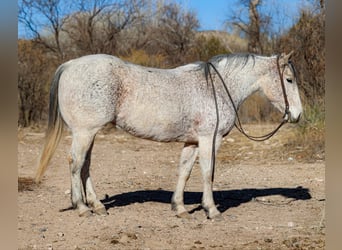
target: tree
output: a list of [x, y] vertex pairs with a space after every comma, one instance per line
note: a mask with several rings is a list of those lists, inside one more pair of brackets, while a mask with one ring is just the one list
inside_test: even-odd
[[190, 51], [190, 47], [195, 43], [195, 31], [199, 26], [199, 22], [194, 12], [182, 10], [181, 6], [175, 3], [171, 3], [160, 7], [155, 16], [155, 23], [150, 30], [151, 38], [151, 42], [149, 42], [147, 50], [152, 51], [157, 51], [167, 57], [168, 63], [171, 66], [177, 65], [185, 62], [187, 55]]
[[41, 45], [55, 55], [62, 61], [80, 55], [96, 53], [104, 53], [113, 54], [118, 53], [118, 46], [121, 33], [125, 30], [131, 28], [139, 22], [142, 17], [141, 12], [146, 4], [146, 0], [119, 0], [115, 1], [107, 0], [77, 0], [73, 1], [59, 0], [19, 0], [19, 11], [18, 20], [25, 26], [30, 38], [37, 44]]
[[141, 37], [139, 32], [135, 32], [140, 25], [145, 22], [144, 10], [146, 6], [146, 0], [126, 0], [121, 3], [114, 5], [112, 10], [105, 13], [104, 18], [104, 37], [100, 38], [106, 42], [103, 45], [103, 53], [107, 53], [112, 54], [116, 52], [118, 54], [127, 53], [131, 44], [132, 40], [129, 36], [130, 32], [135, 34], [134, 40], [136, 41]]
[[198, 57], [197, 60], [206, 61], [207, 61], [214, 56], [221, 54], [233, 53], [229, 50], [228, 49], [217, 36], [212, 35], [206, 36], [202, 34], [196, 38], [196, 44], [192, 49], [197, 57]]
[[96, 34], [97, 22], [99, 22], [99, 17], [104, 10], [111, 5], [105, 0], [93, 0], [92, 2], [84, 0], [79, 1], [74, 3], [77, 10], [73, 13], [69, 15], [65, 18], [66, 22], [65, 26], [62, 30], [67, 33], [72, 45], [78, 49], [81, 54], [96, 53], [98, 49], [95, 41], [97, 37]]
[[[271, 22], [271, 18], [269, 15], [260, 13], [259, 9], [262, 4], [262, 0], [241, 0], [237, 3], [243, 7], [239, 10], [231, 14], [227, 21], [228, 26], [233, 26], [236, 30], [240, 31], [247, 37], [248, 41], [248, 52], [262, 54], [265, 52], [265, 45], [268, 36], [267, 31], [269, 30], [269, 26]], [[248, 10], [248, 13], [245, 11]]]
[[111, 54], [123, 58], [130, 58], [137, 61], [141, 64], [158, 67], [174, 67], [194, 59], [192, 48], [196, 43], [195, 32], [199, 25], [195, 13], [183, 10], [180, 5], [173, 3], [164, 5], [163, 1], [141, 0], [76, 0], [71, 2], [64, 0], [19, 0], [19, 20], [26, 28], [27, 34], [25, 39], [18, 41], [18, 56], [19, 60], [18, 75], [18, 89], [19, 125], [28, 126], [46, 117], [46, 109], [48, 102], [49, 83], [56, 68], [60, 64], [70, 59], [88, 54], [101, 53]]
[[[63, 59], [64, 57], [63, 49], [61, 43], [61, 30], [65, 21], [64, 16], [63, 10], [67, 9], [67, 5], [62, 8], [62, 0], [19, 0], [18, 4], [19, 8], [18, 15], [18, 21], [24, 24], [30, 35], [33, 40], [47, 49], [52, 52], [60, 58]], [[44, 32], [46, 33], [50, 32], [54, 38], [50, 40], [48, 36], [43, 36]]]
[[20, 40], [18, 42], [18, 107], [19, 111], [18, 124], [24, 127], [32, 125], [34, 123], [38, 122], [43, 118], [46, 111], [48, 95], [48, 84], [52, 74], [56, 66], [55, 62], [47, 57], [41, 47], [36, 47], [32, 41]]
[[301, 11], [300, 16], [297, 22], [289, 31], [278, 40], [278, 51], [287, 51], [294, 50], [293, 60], [297, 69], [299, 86], [306, 98], [306, 102], [310, 105], [320, 104], [324, 103], [325, 87], [325, 5], [323, 0], [312, 0], [311, 5]]

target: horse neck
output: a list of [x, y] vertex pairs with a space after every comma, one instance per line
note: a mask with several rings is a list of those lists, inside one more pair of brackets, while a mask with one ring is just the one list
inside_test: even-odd
[[[235, 71], [231, 72], [226, 71], [223, 77], [225, 82], [234, 102], [235, 106], [238, 108], [243, 102], [247, 98], [254, 93], [260, 89], [260, 78], [264, 76], [267, 71], [263, 69], [264, 65], [259, 65], [258, 66], [256, 62], [255, 65], [247, 65], [240, 69]], [[222, 71], [219, 68], [219, 72], [225, 72], [224, 68]]]

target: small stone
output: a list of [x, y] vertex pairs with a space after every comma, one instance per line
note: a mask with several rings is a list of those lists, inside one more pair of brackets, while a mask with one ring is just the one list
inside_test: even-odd
[[288, 227], [294, 227], [294, 222], [288, 222]]
[[57, 235], [60, 237], [63, 237], [64, 235], [64, 233], [63, 232], [59, 232]]
[[70, 189], [66, 190], [64, 193], [65, 195], [69, 195], [71, 193]]
[[41, 232], [46, 232], [48, 229], [45, 227], [41, 228], [38, 230]]

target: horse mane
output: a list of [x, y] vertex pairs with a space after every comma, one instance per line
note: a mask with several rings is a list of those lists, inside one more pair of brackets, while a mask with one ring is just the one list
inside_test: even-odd
[[251, 59], [254, 68], [255, 62], [255, 60], [258, 55], [250, 53], [238, 53], [236, 54], [223, 54], [212, 57], [209, 61], [215, 65], [217, 65], [221, 63], [221, 62], [225, 62], [225, 63], [227, 67], [228, 64], [230, 69], [239, 68], [243, 68], [249, 63]]
[[[208, 61], [212, 63], [216, 66], [222, 62], [225, 62], [225, 66], [229, 66], [229, 70], [233, 70], [237, 68], [241, 69], [245, 67], [250, 61], [251, 59], [253, 64], [252, 67], [254, 67], [255, 63], [255, 61], [257, 57], [262, 58], [263, 56], [251, 53], [239, 53], [235, 54], [223, 54], [217, 55], [213, 57]], [[298, 79], [298, 74], [296, 69], [292, 61], [290, 60], [289, 59], [288, 64], [288, 65], [293, 73], [295, 78]]]

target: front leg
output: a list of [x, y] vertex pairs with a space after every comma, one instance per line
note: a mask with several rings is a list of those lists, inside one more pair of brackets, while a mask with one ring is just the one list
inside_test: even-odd
[[[202, 205], [210, 219], [214, 218], [216, 216], [220, 215], [220, 213], [217, 209], [214, 202], [212, 188], [213, 190], [213, 183], [212, 179], [213, 175], [212, 156], [213, 139], [212, 136], [201, 136], [199, 139], [199, 149], [200, 165], [202, 173], [203, 181], [203, 190]], [[220, 145], [222, 138], [221, 136], [217, 136], [216, 139], [215, 149], [215, 153], [214, 157], [216, 157], [216, 153]]]

